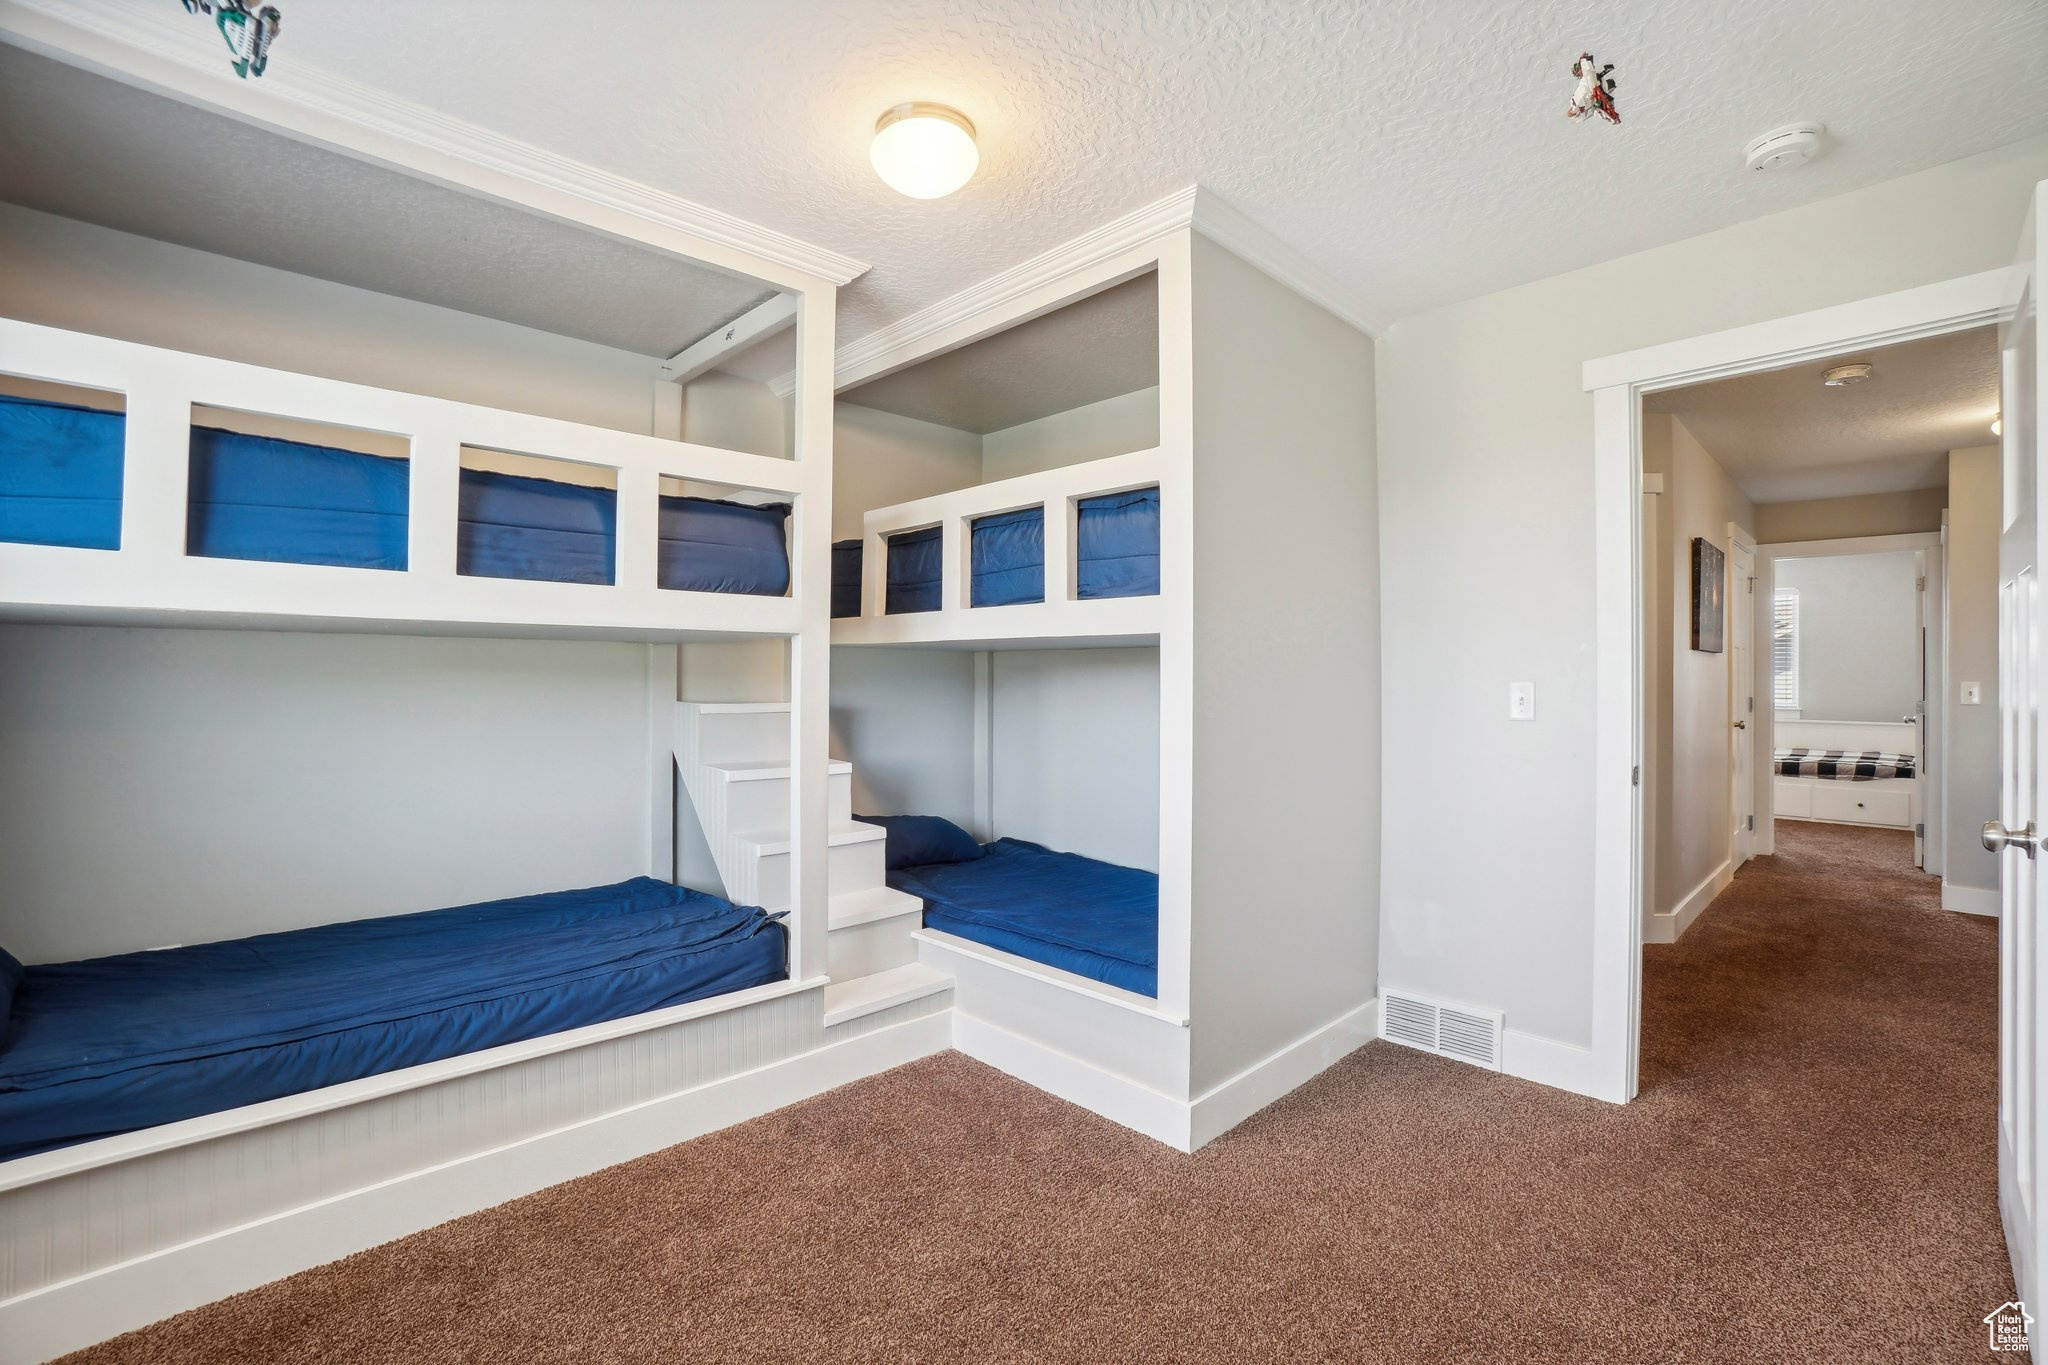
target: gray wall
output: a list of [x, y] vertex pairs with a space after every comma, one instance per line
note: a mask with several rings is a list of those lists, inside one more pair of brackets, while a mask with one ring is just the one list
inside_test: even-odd
[[1378, 536], [1371, 340], [1199, 234], [1194, 240], [1194, 775], [1191, 1088], [1197, 1095], [1372, 999], [1379, 977], [1380, 671]]
[[[2048, 138], [2038, 138], [1887, 183], [1402, 320], [1377, 346], [1386, 768], [1383, 974], [1409, 987], [1504, 1010], [1508, 1028], [1583, 1047], [1590, 1041], [1593, 883], [1594, 593], [1592, 400], [1582, 387], [1585, 360], [2007, 265], [2034, 182], [2048, 176]], [[1506, 685], [1512, 678], [1536, 682], [1538, 719], [1530, 725], [1505, 721]], [[1504, 818], [1490, 822], [1488, 845], [1475, 850], [1470, 838], [1475, 790]]]
[[1777, 559], [1774, 591], [1798, 591], [1800, 602], [1799, 712], [1802, 719], [1895, 722], [1912, 711], [1921, 694], [1916, 555], [1911, 551], [1801, 559]]
[[644, 872], [650, 828], [646, 645], [95, 627], [5, 626], [0, 633], [0, 942], [27, 962], [61, 960], [608, 882]]
[[992, 655], [991, 784], [994, 833], [1156, 872], [1159, 865], [1159, 651], [1155, 648], [999, 651]]
[[[1950, 452], [1946, 591], [1948, 602], [1945, 805], [1947, 826], [1944, 882], [1981, 889], [1998, 887], [1998, 858], [1980, 846], [1980, 825], [1998, 815], [2000, 759], [1998, 598], [2001, 477], [1998, 446], [1988, 446]], [[1961, 705], [1960, 688], [1968, 680], [1982, 684], [1982, 702], [1975, 706]]]
[[981, 436], [982, 458], [981, 481], [988, 482], [1156, 447], [1159, 442], [1159, 389], [1155, 385]]
[[854, 761], [854, 811], [867, 814], [925, 814], [942, 816], [971, 830], [976, 827], [975, 776], [976, 656], [965, 651], [835, 648], [832, 652], [832, 756]]
[[[1730, 522], [1746, 530], [1753, 526], [1754, 508], [1714, 458], [1678, 420], [1666, 414], [1643, 414], [1644, 470], [1665, 475], [1665, 493], [1647, 500], [1658, 520], [1656, 561], [1646, 567], [1645, 582], [1660, 650], [1646, 659], [1646, 821], [1655, 838], [1653, 894], [1646, 899], [1645, 914], [1669, 913], [1732, 856], [1730, 803], [1732, 782], [1729, 731], [1732, 652], [1707, 653], [1691, 648], [1691, 562], [1693, 537], [1702, 537], [1728, 554]], [[1731, 559], [1727, 589], [1731, 624], [1735, 584]]]

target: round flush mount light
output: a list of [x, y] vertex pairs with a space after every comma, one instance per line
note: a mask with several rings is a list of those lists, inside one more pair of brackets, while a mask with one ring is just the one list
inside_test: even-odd
[[2002, 411], [1995, 414], [1990, 423], [1990, 433], [1995, 436], [2002, 436]]
[[1753, 171], [1788, 171], [1803, 166], [1821, 154], [1825, 125], [1818, 122], [1804, 122], [1775, 129], [1751, 140], [1744, 148], [1747, 168]]
[[915, 199], [936, 199], [956, 191], [972, 177], [980, 162], [974, 126], [962, 113], [943, 105], [921, 101], [896, 105], [879, 117], [870, 152], [872, 165], [882, 180], [900, 193]]
[[1858, 362], [1833, 367], [1823, 372], [1822, 383], [1828, 387], [1845, 387], [1865, 382], [1873, 378], [1873, 366], [1866, 362]]

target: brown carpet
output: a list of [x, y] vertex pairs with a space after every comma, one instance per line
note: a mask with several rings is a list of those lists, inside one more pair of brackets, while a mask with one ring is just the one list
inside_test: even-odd
[[1679, 946], [1647, 950], [1643, 1096], [1615, 1108], [1377, 1042], [1193, 1157], [1180, 1156], [953, 1053], [925, 1060], [759, 1120], [441, 1227], [173, 1319], [69, 1358], [83, 1364], [779, 1361], [1910, 1362], [1993, 1360], [1978, 1319], [2011, 1296], [1994, 1192], [1995, 923], [1938, 910], [1934, 881], [1912, 871], [1903, 834], [1785, 825], [1776, 858], [1754, 861]]

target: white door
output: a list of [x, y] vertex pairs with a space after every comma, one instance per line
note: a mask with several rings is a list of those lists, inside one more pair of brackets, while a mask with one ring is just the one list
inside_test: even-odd
[[1752, 856], [1755, 838], [1753, 756], [1758, 723], [1755, 705], [1753, 634], [1755, 591], [1755, 547], [1729, 526], [1728, 584], [1728, 647], [1730, 719], [1731, 862], [1738, 867]]
[[2039, 1201], [2043, 1148], [2039, 991], [2048, 977], [2040, 929], [2047, 878], [2040, 876], [2040, 831], [2048, 822], [2043, 812], [2044, 735], [2038, 698], [2044, 658], [2039, 549], [2043, 515], [2043, 404], [2048, 395], [2039, 330], [2039, 291], [2048, 217], [2048, 183], [2038, 186], [2020, 245], [2018, 304], [2001, 323], [2003, 447], [2003, 530], [2000, 543], [2001, 731], [2001, 817], [1984, 828], [1986, 846], [2001, 850], [1999, 1202], [2019, 1295], [2039, 1313], [2045, 1225]]
[[1928, 719], [1928, 705], [1932, 668], [1929, 553], [1923, 550], [1916, 555], [1917, 588], [1916, 595], [1916, 637], [1919, 643], [1919, 694], [1911, 713], [1901, 718], [1914, 726], [1910, 742], [1903, 747], [1914, 755], [1916, 780], [1909, 784], [1909, 823], [1914, 839], [1914, 865], [1924, 870], [1926, 866], [1926, 833], [1924, 792], [1930, 789], [1931, 734]]

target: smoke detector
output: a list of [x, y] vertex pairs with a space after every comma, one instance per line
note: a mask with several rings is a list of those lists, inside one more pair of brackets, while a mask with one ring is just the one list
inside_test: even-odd
[[1786, 171], [1796, 169], [1821, 155], [1825, 125], [1818, 122], [1805, 122], [1774, 129], [1750, 141], [1745, 147], [1746, 165], [1752, 171]]
[[1858, 362], [1833, 367], [1823, 372], [1822, 383], [1828, 387], [1845, 387], [1866, 382], [1873, 377], [1873, 366], [1866, 362]]

